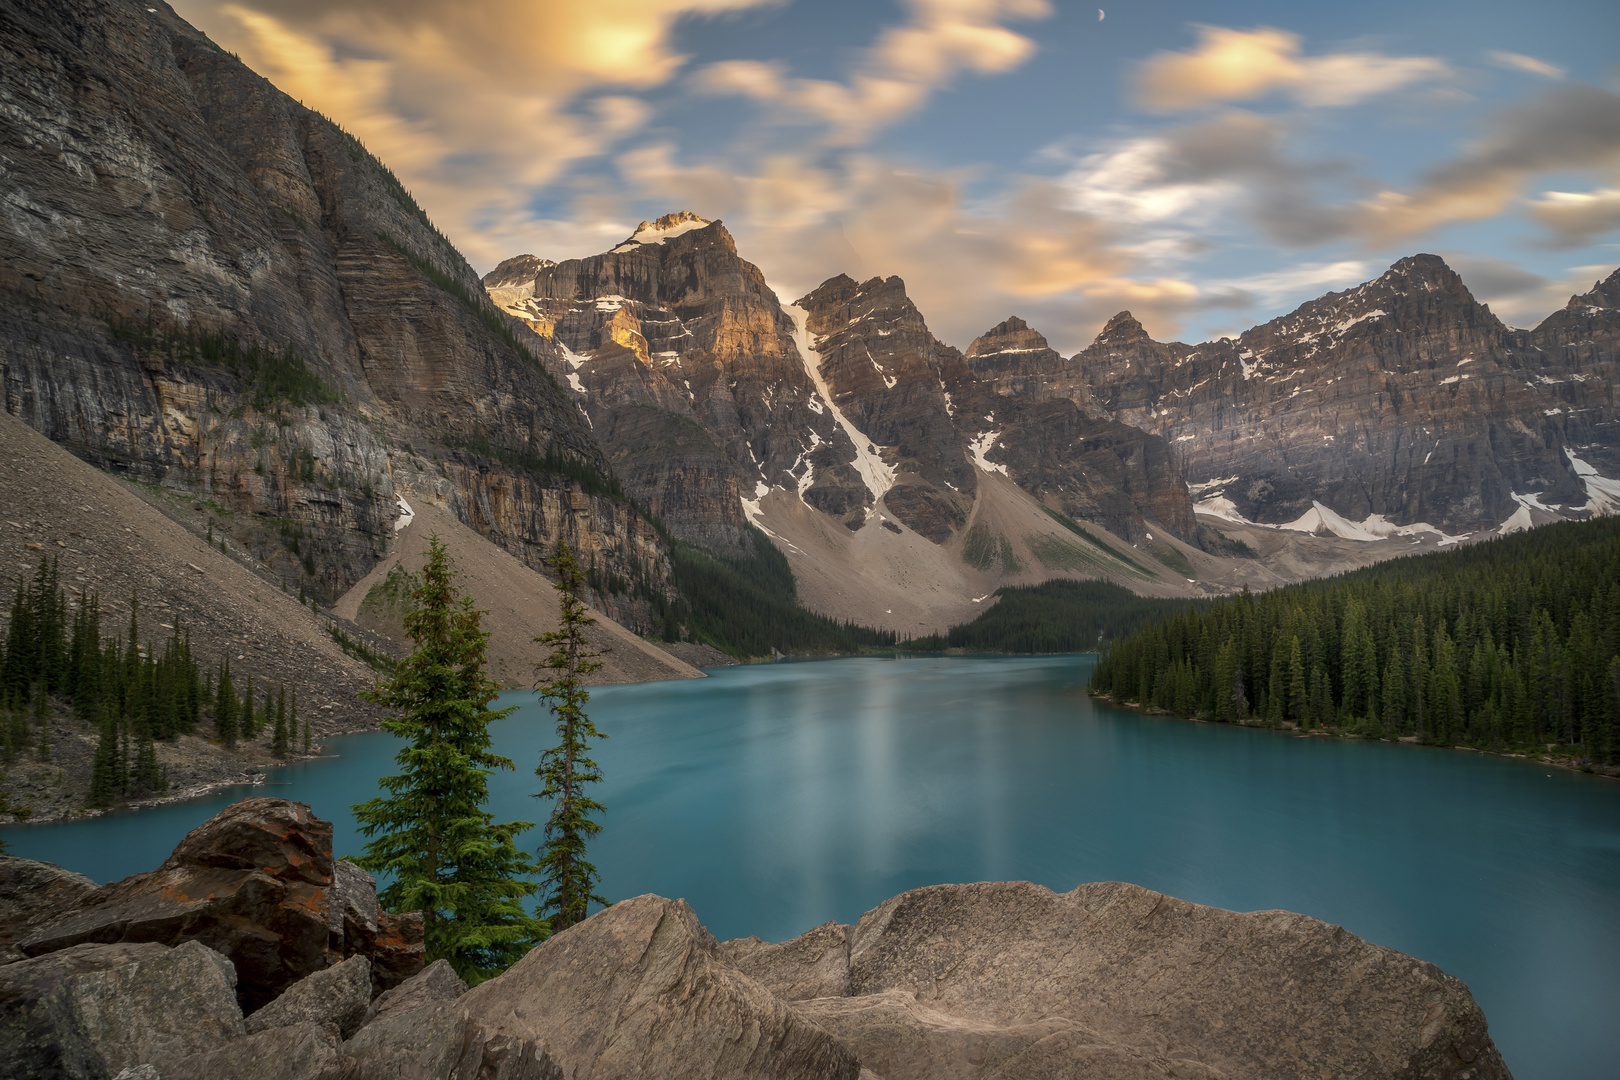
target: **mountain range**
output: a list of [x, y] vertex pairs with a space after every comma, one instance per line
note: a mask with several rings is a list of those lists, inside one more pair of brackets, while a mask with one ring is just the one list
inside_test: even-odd
[[583, 259], [509, 258], [481, 279], [384, 164], [334, 122], [290, 99], [158, 2], [3, 0], [0, 138], [7, 183], [0, 233], [0, 379], [7, 411], [91, 464], [198, 508], [183, 522], [283, 589], [331, 607], [369, 576], [425, 502], [536, 570], [565, 539], [589, 565], [595, 607], [634, 631], [681, 637], [678, 552], [689, 549], [746, 569], [767, 540], [788, 559], [798, 600], [819, 613], [905, 634], [934, 631], [979, 612], [1001, 584], [1102, 577], [1151, 596], [1200, 596], [1296, 580], [1412, 551], [1615, 508], [1620, 451], [1613, 394], [1620, 328], [1620, 271], [1529, 331], [1503, 326], [1437, 256], [1416, 254], [1361, 287], [1325, 296], [1233, 338], [1193, 345], [1157, 341], [1126, 311], [1069, 358], [1014, 314], [962, 347], [937, 339], [899, 277], [833, 277], [797, 299], [775, 291], [722, 224], [686, 210], [642, 223], [612, 249]]
[[1373, 282], [1322, 297], [1239, 336], [1196, 345], [1156, 342], [1128, 311], [1111, 318], [1091, 346], [1066, 359], [1022, 319], [1012, 315], [961, 350], [935, 339], [900, 278], [833, 278], [787, 305], [740, 254], [723, 224], [684, 210], [641, 225], [610, 252], [559, 263], [525, 254], [505, 261], [482, 280], [492, 300], [551, 344], [555, 361], [626, 486], [688, 540], [736, 551], [745, 518], [782, 547], [813, 607], [904, 631], [965, 612], [1000, 584], [1061, 576], [1103, 576], [1158, 595], [1194, 594], [1308, 576], [1379, 558], [1614, 508], [1620, 444], [1612, 389], [1620, 343], [1620, 270], [1531, 331], [1505, 327], [1436, 255], [1406, 257]]

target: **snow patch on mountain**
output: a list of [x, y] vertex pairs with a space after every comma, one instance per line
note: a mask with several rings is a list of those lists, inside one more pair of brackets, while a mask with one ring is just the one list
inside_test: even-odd
[[1572, 467], [1584, 485], [1588, 495], [1588, 508], [1596, 515], [1611, 515], [1620, 509], [1620, 480], [1603, 477], [1595, 468], [1575, 455], [1567, 446], [1564, 451]]
[[895, 483], [895, 469], [883, 461], [868, 438], [854, 425], [834, 403], [832, 394], [819, 369], [818, 352], [813, 346], [807, 326], [808, 312], [796, 305], [784, 306], [794, 323], [794, 339], [806, 372], [814, 386], [821, 405], [828, 411], [845, 431], [854, 446], [856, 456], [852, 464], [873, 496], [874, 502], [881, 499]]
[[626, 253], [641, 245], [661, 245], [667, 240], [707, 226], [712, 222], [689, 211], [682, 211], [661, 217], [652, 222], [643, 221], [626, 241], [612, 249], [612, 253]]
[[984, 472], [998, 472], [1004, 475], [1009, 475], [1006, 465], [988, 461], [985, 454], [994, 447], [1000, 435], [1000, 429], [992, 429], [982, 434], [970, 444], [973, 460], [977, 467]]

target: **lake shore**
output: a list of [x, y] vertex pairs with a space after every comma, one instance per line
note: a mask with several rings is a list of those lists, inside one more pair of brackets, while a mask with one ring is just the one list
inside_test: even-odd
[[[1498, 750], [1460, 745], [1423, 742], [1415, 736], [1400, 737], [1393, 739], [1373, 736], [1332, 727], [1314, 728], [1300, 728], [1297, 723], [1285, 721], [1281, 726], [1240, 721], [1235, 726], [1242, 728], [1296, 732], [1299, 737], [1336, 738], [1464, 751], [1485, 755], [1518, 760], [1606, 778], [1620, 780], [1620, 766], [1604, 766], [1589, 762], [1577, 754], [1560, 755], [1552, 752], [1539, 754], [1508, 750]], [[1147, 716], [1163, 717], [1191, 723], [1214, 724], [1219, 722], [1195, 717], [1180, 717], [1167, 710], [1156, 708], [1143, 708], [1138, 702], [1118, 701], [1108, 695], [1094, 694], [1087, 690], [1088, 696], [1116, 708]]]

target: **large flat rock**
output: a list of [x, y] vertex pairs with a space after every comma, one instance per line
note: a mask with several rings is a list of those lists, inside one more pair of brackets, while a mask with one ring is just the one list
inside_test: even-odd
[[1027, 882], [935, 886], [903, 893], [869, 912], [848, 932], [848, 993], [805, 998], [837, 984], [838, 934], [826, 926], [781, 946], [745, 941], [721, 946], [739, 967], [846, 1042], [866, 1066], [890, 1080], [942, 1076], [1217, 1076], [1492, 1078], [1510, 1076], [1489, 1036], [1485, 1017], [1462, 982], [1435, 967], [1307, 916], [1281, 911], [1239, 913], [1197, 905], [1124, 883], [1094, 883], [1061, 895]]

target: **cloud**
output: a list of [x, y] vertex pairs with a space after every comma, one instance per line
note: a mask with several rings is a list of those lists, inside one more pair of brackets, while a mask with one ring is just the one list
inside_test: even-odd
[[[1543, 90], [1527, 104], [1500, 112], [1488, 121], [1488, 133], [1459, 157], [1431, 171], [1415, 192], [1384, 191], [1361, 206], [1359, 232], [1374, 243], [1396, 242], [1450, 222], [1492, 218], [1510, 208], [1534, 174], [1620, 167], [1620, 94], [1598, 87], [1578, 85]], [[1585, 235], [1585, 228], [1602, 226], [1606, 197], [1597, 192], [1590, 202], [1545, 197], [1531, 212], [1558, 235]]]
[[177, 10], [295, 98], [339, 121], [396, 171], [475, 262], [492, 262], [506, 253], [494, 243], [503, 221], [524, 217], [533, 191], [566, 176], [577, 163], [604, 153], [645, 123], [651, 109], [635, 93], [669, 82], [687, 61], [671, 47], [672, 28], [682, 15], [709, 15], [773, 2], [768, 0], [475, 0], [452, 5], [424, 0], [177, 0]]
[[1004, 73], [1018, 67], [1035, 52], [1035, 42], [1000, 25], [1005, 19], [1046, 17], [1052, 11], [1046, 0], [907, 0], [911, 18], [904, 25], [885, 30], [860, 58], [849, 82], [789, 77], [783, 64], [739, 59], [709, 65], [696, 75], [695, 86], [706, 93], [743, 96], [768, 105], [790, 120], [826, 126], [828, 142], [839, 146], [864, 144], [877, 131], [916, 111], [937, 91], [964, 71], [984, 75]]
[[1547, 191], [1529, 205], [1529, 215], [1551, 234], [1552, 247], [1576, 247], [1592, 241], [1604, 234], [1620, 228], [1620, 188], [1603, 188], [1588, 192]]
[[1299, 302], [1324, 292], [1346, 288], [1369, 279], [1369, 264], [1360, 260], [1341, 260], [1329, 263], [1319, 262], [1297, 264], [1281, 270], [1261, 273], [1236, 278], [1214, 279], [1204, 283], [1203, 288], [1207, 303], [1222, 306], [1247, 307], [1257, 301], [1273, 309], [1290, 300]]
[[1324, 201], [1317, 189], [1355, 183], [1355, 178], [1346, 165], [1330, 161], [1299, 161], [1285, 153], [1291, 134], [1290, 123], [1232, 109], [1207, 121], [1121, 141], [1102, 151], [1082, 157], [1063, 179], [1078, 209], [1153, 230], [1192, 230], [1206, 235], [1232, 231], [1245, 220], [1282, 244], [1309, 245], [1344, 234], [1350, 212]]
[[1171, 328], [1200, 302], [1199, 288], [1172, 272], [1155, 270], [1130, 244], [1132, 233], [1073, 206], [1067, 188], [1048, 179], [1017, 177], [1004, 195], [990, 202], [975, 202], [965, 195], [979, 175], [972, 171], [923, 171], [862, 152], [814, 160], [799, 154], [769, 157], [748, 171], [718, 160], [683, 164], [672, 145], [639, 149], [619, 159], [628, 192], [668, 200], [667, 209], [687, 208], [724, 221], [745, 257], [760, 266], [785, 303], [790, 302], [836, 274], [900, 276], [936, 336], [960, 348], [1016, 310], [1049, 336], [1055, 347], [1073, 353], [1088, 344], [1107, 317], [1126, 306]]
[[1226, 102], [1253, 100], [1281, 90], [1293, 94], [1302, 104], [1314, 106], [1345, 106], [1419, 82], [1446, 78], [1452, 71], [1443, 61], [1432, 57], [1395, 57], [1369, 52], [1345, 52], [1312, 57], [1302, 56], [1299, 35], [1266, 27], [1248, 31], [1200, 25], [1198, 47], [1189, 52], [1159, 52], [1138, 67], [1135, 80], [1137, 99], [1149, 111], [1166, 112], [1204, 108]]
[[1554, 311], [1563, 308], [1572, 296], [1588, 292], [1595, 282], [1607, 277], [1614, 269], [1613, 264], [1594, 264], [1569, 267], [1560, 276], [1550, 277], [1532, 272], [1506, 259], [1448, 251], [1444, 257], [1462, 278], [1476, 299], [1488, 305], [1497, 316], [1510, 326], [1533, 327]]
[[1487, 58], [1500, 67], [1528, 73], [1555, 80], [1563, 79], [1567, 73], [1565, 69], [1528, 55], [1500, 50], [1493, 50], [1486, 53]]

